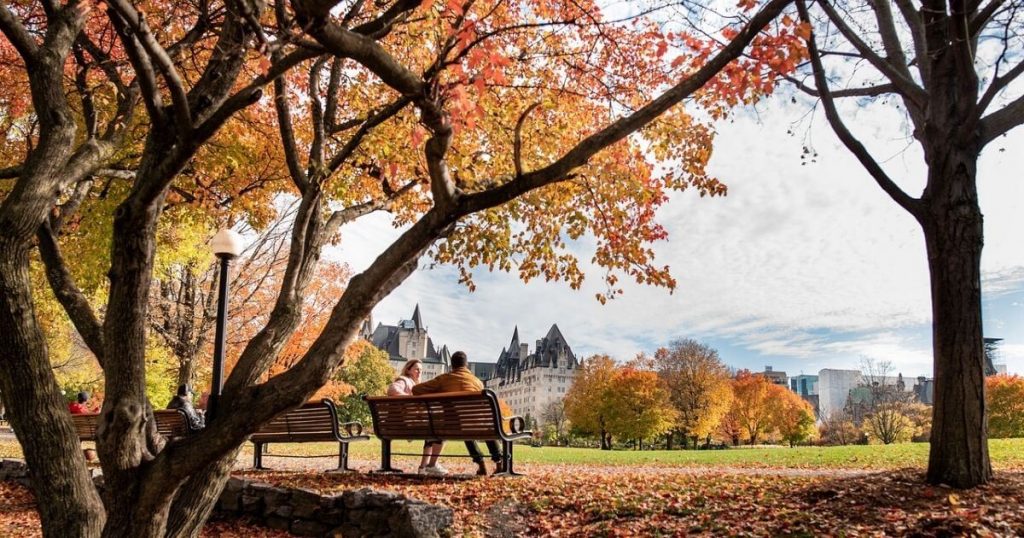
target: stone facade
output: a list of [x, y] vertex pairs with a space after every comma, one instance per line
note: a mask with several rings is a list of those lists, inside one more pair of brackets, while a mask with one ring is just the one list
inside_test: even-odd
[[362, 330], [363, 337], [370, 341], [374, 346], [388, 353], [390, 362], [397, 376], [406, 362], [412, 359], [422, 360], [421, 382], [429, 380], [450, 370], [450, 353], [446, 345], [437, 349], [428, 334], [428, 330], [422, 320], [419, 305], [416, 305], [411, 319], [399, 321], [398, 325], [387, 325], [379, 324], [371, 332], [372, 318], [365, 321]]
[[536, 341], [534, 352], [530, 354], [528, 344], [520, 341], [517, 326], [508, 347], [500, 353], [492, 375], [485, 380], [486, 387], [492, 390], [511, 407], [514, 414], [529, 418], [536, 424], [543, 423], [544, 409], [553, 401], [562, 401], [571, 387], [579, 368], [579, 363], [557, 325], [552, 325], [545, 337]]

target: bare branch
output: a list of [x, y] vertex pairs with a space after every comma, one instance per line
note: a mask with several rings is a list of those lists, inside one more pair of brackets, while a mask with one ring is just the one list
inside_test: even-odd
[[990, 0], [989, 3], [975, 13], [971, 19], [969, 25], [969, 30], [972, 37], [978, 36], [992, 18], [1005, 3], [1005, 0]]
[[923, 110], [927, 97], [926, 92], [904, 73], [907, 72], [905, 63], [901, 68], [897, 68], [891, 61], [882, 58], [863, 41], [855, 30], [850, 27], [842, 15], [837, 12], [827, 0], [818, 3], [831, 21], [851, 44], [855, 47], [862, 57], [889, 79], [895, 86], [899, 94], [903, 96]]
[[[902, 207], [917, 218], [922, 218], [920, 207], [920, 201], [911, 197], [901, 190], [884, 171], [859, 140], [855, 138], [842, 121], [830, 92], [821, 59], [818, 52], [815, 35], [813, 29], [807, 43], [816, 84], [821, 95], [821, 100], [825, 110], [826, 116], [834, 131], [847, 148], [853, 153], [885, 192]], [[809, 18], [804, 0], [796, 0], [801, 20], [809, 23]]]
[[[881, 85], [857, 88], [847, 88], [838, 90], [834, 90], [830, 93], [834, 98], [855, 97], [875, 97], [889, 93], [895, 92], [895, 86], [891, 84], [879, 84]], [[810, 96], [818, 98], [822, 95], [815, 87], [809, 86], [791, 75], [784, 75], [784, 78], [800, 90]]]
[[1020, 96], [1007, 105], [981, 119], [979, 124], [980, 140], [980, 147], [983, 147], [998, 137], [1006, 133], [1012, 129], [1024, 123], [1024, 96]]

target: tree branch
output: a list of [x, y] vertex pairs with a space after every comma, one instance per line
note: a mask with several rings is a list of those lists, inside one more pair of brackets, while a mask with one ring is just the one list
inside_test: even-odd
[[558, 160], [549, 165], [494, 188], [460, 197], [457, 211], [459, 215], [465, 215], [502, 204], [530, 191], [567, 178], [574, 169], [585, 164], [590, 157], [646, 125], [674, 106], [700, 89], [727, 65], [741, 55], [746, 47], [762, 29], [788, 6], [792, 0], [773, 0], [762, 8], [732, 40], [700, 68], [644, 106], [627, 116], [623, 117], [580, 142]]
[[979, 129], [980, 147], [983, 147], [998, 137], [1006, 133], [1012, 129], [1024, 123], [1024, 96], [1020, 96], [1007, 105], [981, 119], [979, 125]]
[[[831, 94], [834, 98], [857, 97], [875, 97], [889, 93], [895, 92], [895, 86], [891, 84], [882, 84], [874, 86], [857, 88], [848, 88], [832, 91]], [[814, 87], [808, 86], [796, 78], [790, 75], [783, 75], [783, 77], [801, 91], [806, 94], [816, 98], [821, 96], [820, 92]]]
[[926, 92], [911, 79], [903, 74], [906, 72], [905, 64], [901, 70], [896, 67], [889, 61], [882, 58], [863, 41], [856, 32], [847, 24], [845, 20], [830, 4], [827, 0], [817, 2], [832, 22], [844, 36], [870, 64], [876, 68], [894, 84], [899, 94], [903, 96], [923, 110], [927, 97]]
[[[815, 35], [812, 28], [810, 36], [807, 40], [807, 44], [816, 84], [821, 95], [821, 100], [825, 110], [826, 116], [834, 131], [847, 148], [853, 153], [885, 192], [902, 207], [917, 218], [922, 218], [920, 207], [920, 201], [911, 197], [904, 192], [893, 182], [861, 143], [853, 135], [844, 124], [837, 110], [829, 89], [821, 59], [818, 52]], [[809, 23], [810, 20], [804, 0], [796, 0], [801, 20]]]
[[183, 82], [168, 54], [152, 34], [142, 15], [126, 0], [109, 0], [109, 4], [121, 17], [124, 22], [133, 30], [132, 35], [137, 37], [150, 59], [154, 62], [161, 73], [171, 95], [177, 128], [177, 136], [184, 137], [191, 131], [193, 125], [187, 93], [184, 87]]
[[81, 336], [102, 367], [104, 363], [104, 341], [102, 325], [84, 294], [77, 286], [65, 263], [49, 221], [46, 221], [40, 228], [37, 234], [40, 257], [44, 263], [46, 275], [51, 288]]
[[39, 52], [39, 46], [20, 21], [9, 9], [6, 2], [0, 3], [0, 29], [7, 37], [19, 53], [29, 70], [35, 65]]

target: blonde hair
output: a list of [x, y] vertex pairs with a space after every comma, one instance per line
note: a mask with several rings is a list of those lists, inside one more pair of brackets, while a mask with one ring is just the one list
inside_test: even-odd
[[401, 370], [400, 376], [410, 377], [409, 372], [413, 366], [423, 363], [420, 359], [409, 359], [403, 366]]

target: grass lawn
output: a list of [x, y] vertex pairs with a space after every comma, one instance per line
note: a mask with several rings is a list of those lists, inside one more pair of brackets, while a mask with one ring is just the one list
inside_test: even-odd
[[[859, 469], [872, 470], [927, 467], [928, 443], [906, 443], [893, 445], [858, 445], [831, 447], [779, 447], [733, 448], [722, 450], [650, 450], [638, 451], [626, 450], [604, 451], [589, 448], [537, 447], [517, 445], [515, 451], [517, 462], [529, 464], [625, 466], [635, 465], [650, 466], [668, 466], [821, 469]], [[997, 469], [1024, 469], [1024, 438], [1012, 439], [992, 439], [989, 444], [993, 467]], [[332, 443], [270, 444], [271, 454], [332, 456], [337, 454], [337, 445]], [[350, 453], [353, 460], [377, 462], [380, 456], [380, 443], [374, 438], [369, 441], [352, 444]], [[0, 441], [0, 457], [21, 458], [21, 448], [13, 441]], [[394, 442], [392, 452], [420, 453], [422, 443]], [[447, 443], [443, 454], [466, 455], [463, 443]], [[242, 456], [247, 462], [251, 457], [251, 445], [247, 443]], [[416, 459], [409, 457], [396, 457], [397, 461]]]

